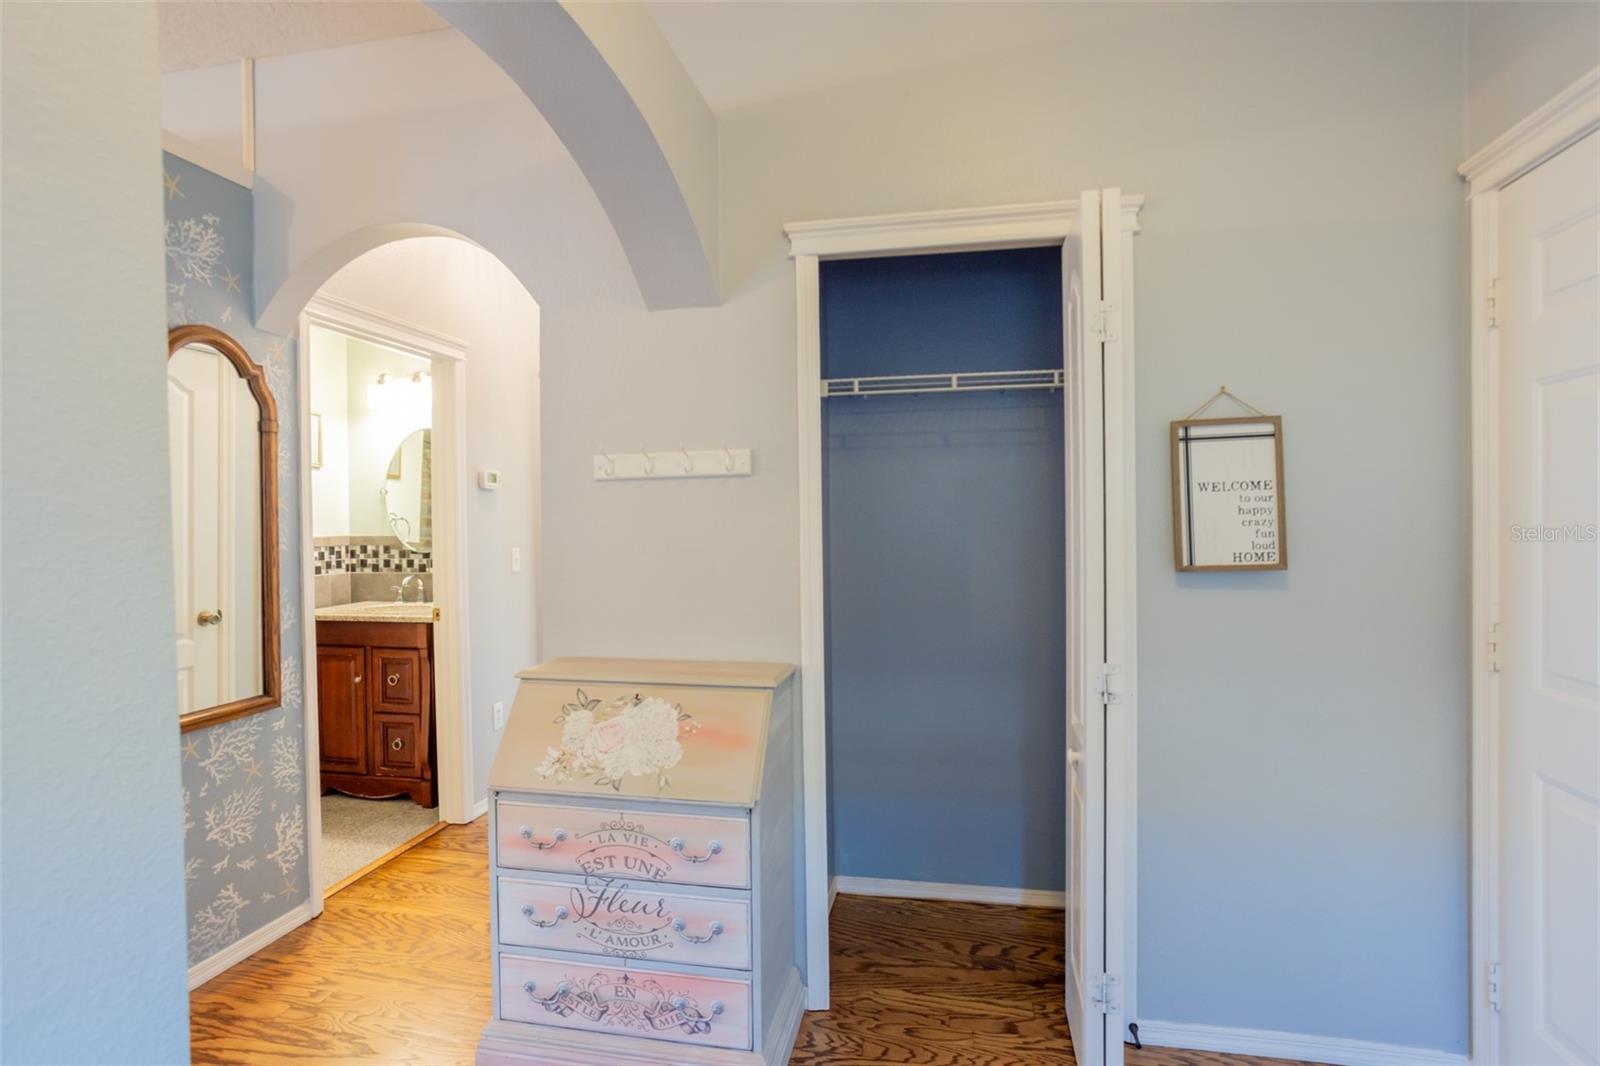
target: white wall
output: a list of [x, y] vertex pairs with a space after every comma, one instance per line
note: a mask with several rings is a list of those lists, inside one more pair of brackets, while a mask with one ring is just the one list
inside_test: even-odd
[[185, 143], [186, 149], [201, 155], [199, 162], [224, 168], [229, 176], [243, 170], [243, 77], [241, 63], [234, 62], [214, 66], [164, 73], [161, 78], [161, 119], [163, 132], [175, 135]]
[[188, 1060], [183, 854], [177, 731], [165, 384], [156, 18], [154, 5], [86, 6], [8, 3], [0, 5], [3, 223], [3, 417], [3, 644], [0, 833], [5, 839], [0, 922], [0, 1058], [9, 1063], [183, 1062]]
[[350, 535], [349, 409], [349, 372], [347, 350], [348, 340], [343, 334], [314, 325], [311, 329], [309, 360], [310, 412], [320, 416], [322, 439], [322, 466], [311, 471], [313, 537], [341, 537]]
[[[348, 466], [349, 533], [354, 536], [386, 536], [392, 533], [387, 517], [388, 509], [379, 491], [387, 485], [387, 473], [396, 449], [414, 431], [431, 425], [431, 385], [417, 386], [408, 380], [417, 372], [430, 370], [428, 361], [356, 339], [347, 341], [347, 395], [349, 407]], [[375, 398], [371, 391], [381, 373], [403, 380], [385, 385], [385, 395]]]
[[[322, 291], [463, 342], [466, 348], [466, 465], [471, 483], [463, 489], [467, 503], [467, 528], [471, 710], [474, 795], [486, 795], [488, 769], [498, 742], [491, 711], [492, 702], [512, 699], [516, 672], [540, 661], [537, 623], [540, 492], [540, 308], [511, 272], [484, 249], [452, 238], [422, 238], [385, 245], [355, 260], [329, 280]], [[487, 467], [502, 471], [502, 487], [493, 493], [477, 489], [476, 473]], [[514, 573], [509, 564], [513, 547], [521, 550], [522, 569]]]
[[1467, 150], [1476, 151], [1596, 66], [1600, 66], [1600, 3], [1584, 0], [1569, 2], [1476, 2], [1467, 4]]
[[332, 272], [406, 223], [466, 236], [496, 254], [543, 304], [602, 294], [636, 302], [639, 290], [605, 211], [555, 134], [515, 84], [489, 59], [452, 30], [297, 55], [263, 59], [257, 63], [256, 304], [264, 323], [289, 332], [301, 305], [276, 299], [287, 278], [302, 304]]

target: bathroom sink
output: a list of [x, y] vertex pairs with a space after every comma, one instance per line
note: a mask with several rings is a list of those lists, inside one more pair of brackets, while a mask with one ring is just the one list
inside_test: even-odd
[[366, 601], [356, 603], [325, 606], [316, 609], [316, 619], [323, 621], [372, 621], [431, 622], [436, 620], [437, 614], [434, 604], [430, 602], [413, 602], [397, 603], [390, 601]]

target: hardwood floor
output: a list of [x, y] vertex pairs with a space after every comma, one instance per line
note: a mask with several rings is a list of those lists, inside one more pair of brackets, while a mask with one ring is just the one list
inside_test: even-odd
[[[327, 900], [323, 915], [191, 993], [192, 1059], [197, 1064], [468, 1064], [491, 1008], [487, 879], [487, 819], [449, 827]], [[840, 896], [833, 910], [833, 1010], [806, 1015], [792, 1060], [798, 1064], [912, 1063], [921, 1066], [989, 1066], [1074, 1063], [1061, 1005], [1061, 915], [1049, 910]], [[1198, 1052], [1129, 1048], [1128, 1066], [1262, 1066], [1279, 1061]]]

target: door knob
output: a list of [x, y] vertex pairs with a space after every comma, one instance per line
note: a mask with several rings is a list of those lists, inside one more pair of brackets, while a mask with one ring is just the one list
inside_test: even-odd
[[220, 610], [209, 610], [199, 612], [197, 616], [197, 621], [199, 625], [204, 626], [215, 625], [219, 624], [222, 619], [222, 614]]

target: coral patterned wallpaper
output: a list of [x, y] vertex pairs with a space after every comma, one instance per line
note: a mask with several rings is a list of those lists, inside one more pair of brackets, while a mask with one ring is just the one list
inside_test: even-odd
[[264, 368], [279, 411], [279, 469], [280, 611], [283, 655], [282, 704], [277, 709], [181, 735], [189, 962], [196, 964], [293, 909], [308, 897], [302, 661], [301, 560], [298, 553], [297, 409], [293, 340], [254, 329], [251, 277], [253, 242], [251, 191], [169, 154], [163, 154], [168, 325], [201, 323], [218, 327], [236, 339]]

